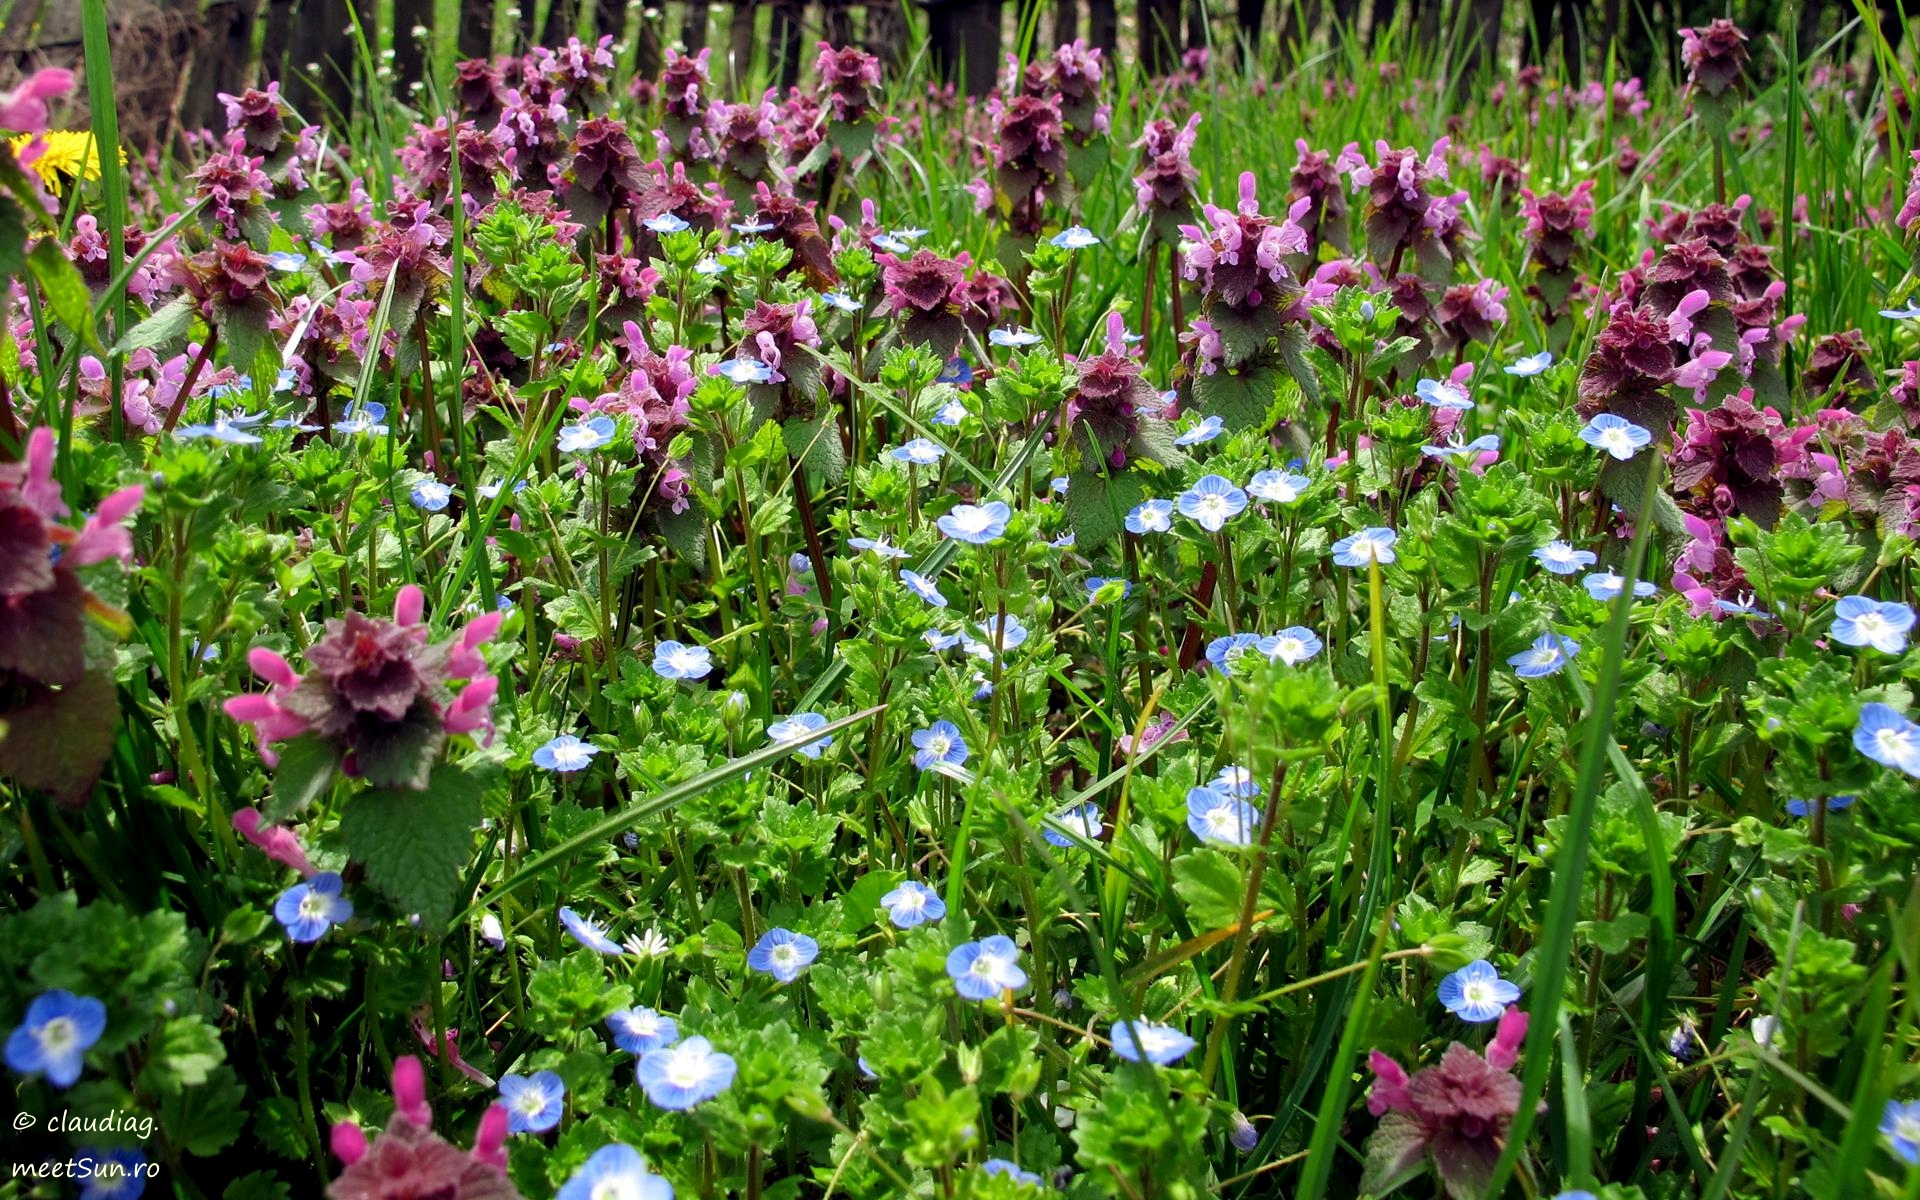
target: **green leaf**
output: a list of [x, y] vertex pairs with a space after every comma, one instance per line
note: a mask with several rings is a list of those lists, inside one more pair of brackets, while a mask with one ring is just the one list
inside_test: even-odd
[[284, 743], [279, 751], [280, 760], [274, 771], [272, 795], [262, 807], [262, 818], [265, 823], [279, 823], [297, 815], [324, 793], [331, 784], [340, 761], [338, 753], [332, 744], [316, 735], [306, 734]]
[[11, 199], [0, 195], [0, 279], [11, 279], [16, 277], [26, 268], [26, 244], [27, 227], [23, 210]]
[[226, 342], [229, 363], [242, 373], [251, 373], [273, 342], [269, 323], [270, 313], [265, 304], [257, 301], [235, 306], [224, 306], [217, 311], [223, 336]]
[[33, 245], [27, 256], [27, 266], [40, 285], [54, 314], [60, 322], [77, 333], [90, 346], [101, 350], [93, 320], [91, 296], [82, 277], [57, 239], [44, 236]]
[[164, 1096], [175, 1094], [183, 1088], [200, 1086], [224, 1060], [225, 1054], [216, 1029], [198, 1016], [184, 1016], [167, 1021], [151, 1045], [151, 1054], [139, 1077], [141, 1090]]
[[1065, 505], [1068, 520], [1074, 532], [1077, 550], [1081, 553], [1089, 553], [1115, 536], [1120, 531], [1125, 515], [1145, 498], [1145, 487], [1137, 474], [1128, 471], [1108, 477], [1081, 469], [1070, 476]]
[[181, 295], [156, 309], [147, 317], [125, 333], [114, 348], [116, 353], [126, 354], [139, 349], [159, 350], [173, 346], [187, 337], [196, 313], [195, 303], [190, 296]]
[[353, 798], [341, 818], [340, 831], [352, 857], [366, 866], [368, 880], [387, 895], [402, 913], [417, 914], [434, 926], [445, 924], [461, 874], [472, 854], [473, 832], [482, 817], [478, 782], [454, 766], [443, 764], [434, 770], [428, 787], [420, 791], [391, 789], [372, 791]]
[[1174, 891], [1186, 902], [1188, 917], [1197, 931], [1223, 928], [1239, 920], [1245, 889], [1238, 864], [1219, 851], [1203, 848], [1178, 856], [1172, 863]]
[[246, 1119], [242, 1107], [246, 1091], [230, 1067], [220, 1066], [213, 1071], [203, 1085], [182, 1090], [163, 1099], [160, 1105], [160, 1124], [169, 1143], [191, 1154], [204, 1157], [216, 1154], [238, 1138]]
[[1229, 431], [1263, 427], [1275, 398], [1279, 375], [1273, 367], [1257, 365], [1243, 375], [1223, 369], [1193, 376], [1192, 385], [1197, 408], [1210, 415], [1219, 415]]
[[1391, 1112], [1384, 1116], [1367, 1142], [1365, 1168], [1360, 1187], [1361, 1192], [1374, 1196], [1385, 1196], [1419, 1174], [1425, 1163], [1427, 1142], [1416, 1119], [1406, 1114]]

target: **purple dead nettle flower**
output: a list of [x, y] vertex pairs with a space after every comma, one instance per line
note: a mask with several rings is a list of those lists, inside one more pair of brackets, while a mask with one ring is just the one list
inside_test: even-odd
[[994, 187], [1010, 233], [1022, 237], [1035, 237], [1043, 230], [1045, 204], [1060, 195], [1066, 172], [1066, 136], [1058, 96], [1022, 94], [1004, 100], [997, 96], [989, 99], [986, 107], [993, 124]]
[[963, 252], [954, 259], [944, 258], [928, 250], [918, 250], [906, 259], [885, 252], [875, 257], [881, 265], [884, 297], [877, 314], [897, 317], [902, 340], [921, 343], [943, 357], [952, 356], [966, 330], [960, 311], [965, 294], [965, 275], [972, 258]]
[[520, 1194], [507, 1177], [506, 1170], [510, 1117], [506, 1106], [495, 1102], [482, 1116], [471, 1152], [462, 1152], [432, 1131], [432, 1112], [426, 1100], [425, 1071], [418, 1057], [404, 1056], [395, 1060], [392, 1079], [395, 1107], [387, 1125], [371, 1141], [358, 1125], [348, 1120], [332, 1126], [329, 1140], [332, 1153], [345, 1169], [328, 1187], [329, 1200], [400, 1200], [404, 1197], [443, 1196], [466, 1200], [519, 1200]]
[[777, 134], [780, 113], [775, 90], [770, 88], [755, 102], [730, 103], [716, 100], [707, 115], [707, 137], [714, 149], [716, 164], [733, 179], [750, 184], [773, 178], [772, 151]]
[[1342, 169], [1340, 161], [1357, 151], [1357, 145], [1351, 144], [1338, 156], [1312, 149], [1304, 139], [1297, 139], [1295, 145], [1298, 156], [1290, 175], [1289, 204], [1294, 205], [1304, 198], [1311, 203], [1295, 218], [1305, 234], [1308, 244], [1306, 259], [1311, 262], [1320, 243], [1325, 242], [1344, 252], [1348, 249], [1347, 223], [1348, 205], [1341, 179]]
[[263, 159], [248, 153], [244, 137], [238, 134], [230, 136], [223, 151], [212, 155], [191, 175], [197, 196], [210, 202], [208, 211], [214, 224], [225, 238], [236, 241], [246, 240], [263, 246], [273, 218], [266, 206], [273, 189], [272, 180], [260, 169]]
[[1142, 151], [1142, 170], [1133, 177], [1136, 209], [1151, 221], [1156, 234], [1164, 241], [1177, 242], [1179, 225], [1193, 222], [1197, 197], [1195, 189], [1200, 174], [1190, 161], [1202, 115], [1194, 113], [1182, 127], [1163, 117], [1150, 122], [1135, 145]]
[[596, 227], [611, 213], [633, 211], [647, 186], [640, 154], [623, 123], [606, 117], [594, 117], [579, 122], [569, 146], [569, 157], [561, 173], [565, 184], [565, 204], [572, 220], [588, 228]]
[[1368, 1143], [1362, 1191], [1381, 1196], [1409, 1179], [1429, 1163], [1450, 1200], [1467, 1200], [1483, 1193], [1502, 1150], [1507, 1129], [1523, 1096], [1520, 1080], [1513, 1074], [1527, 1027], [1527, 1015], [1509, 1006], [1483, 1055], [1456, 1041], [1448, 1047], [1440, 1063], [1409, 1076], [1399, 1064], [1378, 1050], [1371, 1051], [1370, 1063], [1375, 1079], [1368, 1100], [1369, 1111], [1382, 1118]]
[[399, 157], [415, 191], [444, 205], [450, 197], [453, 155], [458, 148], [462, 192], [482, 202], [492, 199], [494, 175], [504, 169], [503, 149], [498, 130], [484, 131], [473, 121], [451, 123], [443, 116], [431, 126], [419, 124], [399, 150]]
[[1437, 196], [1431, 185], [1447, 181], [1450, 138], [1440, 138], [1424, 159], [1412, 147], [1395, 150], [1384, 141], [1375, 142], [1376, 162], [1370, 165], [1352, 147], [1342, 152], [1338, 163], [1348, 169], [1355, 190], [1365, 189], [1369, 196], [1363, 217], [1369, 258], [1388, 263], [1387, 274], [1397, 275], [1409, 251], [1417, 256], [1428, 248], [1440, 250], [1451, 260], [1452, 243], [1459, 235], [1457, 211], [1466, 198], [1464, 191]]
[[682, 161], [704, 159], [710, 153], [704, 137], [705, 117], [709, 105], [711, 48], [702, 48], [697, 55], [688, 56], [668, 47], [659, 90], [663, 105], [663, 120], [658, 134], [661, 158]]
[[1720, 18], [1699, 29], [1683, 28], [1679, 30], [1682, 40], [1681, 58], [1688, 71], [1688, 89], [1690, 93], [1717, 97], [1741, 84], [1747, 58], [1746, 37], [1732, 21]]
[[1206, 297], [1236, 310], [1250, 310], [1275, 305], [1296, 287], [1282, 256], [1306, 251], [1306, 233], [1290, 217], [1277, 221], [1260, 214], [1254, 173], [1245, 171], [1238, 180], [1239, 198], [1236, 210], [1231, 212], [1208, 204], [1201, 209], [1207, 226], [1186, 225], [1180, 231], [1191, 242], [1182, 272], [1187, 280], [1199, 282]]
[[556, 183], [548, 169], [557, 167], [564, 154], [567, 143], [565, 128], [569, 118], [562, 94], [542, 97], [527, 89], [507, 89], [504, 98], [503, 109], [495, 133], [502, 147], [503, 161], [523, 186], [535, 190], [553, 187]]
[[1143, 412], [1154, 411], [1159, 395], [1142, 376], [1142, 366], [1126, 343], [1124, 317], [1117, 312], [1108, 314], [1104, 352], [1078, 363], [1079, 377], [1068, 403], [1067, 419], [1086, 456], [1117, 470], [1125, 466], [1131, 454], [1142, 453], [1137, 444]]
[[875, 115], [880, 100], [881, 64], [877, 58], [854, 46], [836, 48], [824, 41], [817, 43], [819, 52], [814, 63], [822, 101], [834, 120], [843, 124], [860, 123]]
[[501, 68], [489, 59], [475, 58], [456, 62], [453, 97], [461, 113], [479, 123], [497, 119], [501, 110], [504, 84]]

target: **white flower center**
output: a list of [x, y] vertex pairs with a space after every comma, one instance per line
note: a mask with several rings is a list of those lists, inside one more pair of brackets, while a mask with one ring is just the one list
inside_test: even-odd
[[1911, 738], [1904, 730], [1887, 728], [1875, 731], [1875, 741], [1884, 756], [1895, 758], [1905, 756], [1911, 752]]
[[796, 947], [791, 944], [784, 944], [774, 948], [771, 954], [772, 961], [779, 966], [788, 966], [797, 965], [799, 956]]
[[320, 893], [310, 889], [301, 899], [298, 909], [302, 918], [310, 920], [327, 918], [330, 908], [329, 898]]
[[931, 756], [937, 759], [946, 757], [951, 749], [951, 740], [944, 735], [935, 735], [927, 741], [925, 749]]
[[991, 523], [991, 518], [985, 511], [977, 509], [955, 514], [956, 524], [964, 531], [970, 533], [980, 533], [988, 529]]
[[1865, 613], [1855, 618], [1854, 624], [1857, 631], [1863, 636], [1869, 639], [1874, 639], [1892, 631], [1890, 624], [1882, 614], [1876, 611]]
[[546, 1088], [538, 1086], [532, 1086], [519, 1093], [515, 1106], [524, 1114], [530, 1116], [536, 1115], [547, 1106], [548, 1100]]
[[999, 965], [997, 957], [983, 953], [976, 957], [968, 970], [971, 975], [984, 979], [990, 980], [998, 973]]
[[77, 1041], [77, 1030], [71, 1018], [63, 1016], [53, 1018], [41, 1026], [36, 1034], [43, 1048], [52, 1052], [60, 1052], [65, 1050]]
[[927, 898], [924, 893], [917, 891], [909, 891], [898, 900], [897, 907], [901, 910], [907, 912], [917, 912], [925, 908]]
[[687, 1054], [675, 1054], [668, 1063], [666, 1074], [668, 1081], [676, 1087], [684, 1089], [698, 1086], [705, 1078], [705, 1063]]
[[603, 1179], [596, 1183], [590, 1194], [591, 1200], [640, 1200], [641, 1193], [638, 1181], [629, 1175], [624, 1174]]
[[1601, 440], [1602, 447], [1616, 456], [1631, 455], [1634, 450], [1629, 433], [1624, 427], [1616, 427], [1603, 430]]
[[1483, 1006], [1491, 1001], [1490, 985], [1483, 981], [1475, 980], [1464, 984], [1462, 990], [1462, 999], [1466, 1005], [1478, 1007]]
[[1892, 1136], [1897, 1139], [1912, 1142], [1920, 1142], [1920, 1115], [1904, 1112], [1893, 1121]]

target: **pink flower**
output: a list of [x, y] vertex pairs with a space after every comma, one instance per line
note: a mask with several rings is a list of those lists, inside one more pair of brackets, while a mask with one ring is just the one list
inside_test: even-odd
[[269, 858], [295, 869], [304, 878], [311, 877], [315, 872], [297, 836], [289, 829], [282, 826], [262, 826], [262, 813], [257, 808], [249, 807], [235, 812], [231, 819], [232, 827], [249, 842], [264, 852]]
[[70, 70], [58, 67], [45, 67], [29, 77], [11, 92], [0, 94], [0, 128], [20, 133], [40, 133], [46, 130], [49, 119], [48, 101], [64, 95], [72, 89], [76, 78]]

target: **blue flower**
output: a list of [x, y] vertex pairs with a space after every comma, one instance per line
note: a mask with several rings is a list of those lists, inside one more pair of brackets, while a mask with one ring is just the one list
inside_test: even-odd
[[307, 261], [306, 256], [297, 253], [285, 251], [274, 251], [265, 256], [269, 266], [274, 271], [286, 273], [297, 272], [303, 269]]
[[580, 914], [570, 907], [561, 907], [558, 911], [559, 922], [570, 936], [583, 946], [602, 955], [619, 955], [623, 949], [606, 932], [603, 926], [591, 919]]
[[1260, 639], [1259, 635], [1247, 631], [1214, 639], [1206, 647], [1205, 656], [1209, 664], [1224, 674], [1233, 675], [1240, 657], [1256, 648]]
[[1524, 356], [1507, 365], [1503, 369], [1509, 375], [1525, 377], [1538, 376], [1554, 363], [1554, 354], [1546, 349], [1536, 353]]
[[752, 236], [768, 232], [774, 229], [775, 225], [769, 222], [750, 221], [730, 224], [733, 231], [743, 235]]
[[97, 1042], [105, 1029], [106, 1015], [104, 1003], [95, 997], [75, 994], [62, 989], [52, 989], [40, 994], [30, 1003], [22, 1023], [9, 1033], [5, 1046], [5, 1062], [10, 1069], [21, 1075], [43, 1074], [54, 1087], [64, 1089], [76, 1082], [83, 1070], [85, 1052]]
[[740, 356], [714, 364], [709, 373], [721, 376], [736, 384], [764, 384], [773, 382], [775, 373], [772, 367], [752, 357]]
[[[1065, 809], [1053, 814], [1053, 820], [1065, 830], [1086, 842], [1096, 841], [1103, 836], [1105, 828], [1101, 809], [1097, 803], [1089, 801]], [[1079, 844], [1058, 830], [1048, 828], [1043, 831], [1044, 839], [1056, 847], [1071, 848]]]
[[346, 923], [353, 915], [353, 905], [342, 896], [343, 880], [338, 873], [326, 871], [287, 889], [275, 900], [274, 916], [286, 930], [290, 939], [298, 944], [318, 941], [333, 925]]
[[502, 1077], [499, 1083], [500, 1094], [508, 1110], [510, 1133], [540, 1133], [554, 1128], [561, 1118], [566, 1090], [564, 1082], [558, 1074], [549, 1070], [542, 1070], [529, 1077], [512, 1074]]
[[636, 1068], [636, 1079], [654, 1106], [673, 1111], [683, 1111], [726, 1091], [734, 1080], [738, 1068], [731, 1057], [714, 1049], [704, 1036], [692, 1036], [672, 1046], [652, 1050], [642, 1056]]
[[1906, 308], [1891, 308], [1879, 310], [1879, 316], [1891, 320], [1911, 320], [1920, 319], [1920, 301], [1910, 301]]
[[1542, 678], [1559, 673], [1577, 653], [1580, 647], [1577, 641], [1552, 633], [1539, 635], [1528, 649], [1510, 656], [1507, 661], [1514, 669], [1517, 676], [1524, 679]]
[[1027, 639], [1030, 633], [1017, 617], [1007, 614], [1003, 633], [1001, 619], [996, 613], [985, 618], [979, 628], [979, 638], [964, 632], [960, 635], [963, 648], [967, 653], [976, 657], [991, 659], [997, 654], [1019, 648]]
[[1428, 458], [1469, 460], [1483, 453], [1498, 452], [1501, 443], [1497, 434], [1486, 434], [1464, 443], [1460, 442], [1456, 433], [1444, 444], [1423, 445], [1420, 452]]
[[[1826, 806], [1828, 811], [1833, 812], [1843, 811], [1854, 804], [1857, 798], [1852, 795], [1836, 795], [1828, 798]], [[1805, 817], [1809, 815], [1811, 807], [1807, 801], [1802, 799], [1789, 799], [1785, 806], [1789, 814], [1798, 817]]]
[[262, 440], [259, 436], [249, 431], [266, 417], [262, 414], [219, 415], [211, 424], [191, 424], [180, 427], [176, 435], [189, 441], [204, 438], [232, 445], [249, 445], [260, 444]]
[[724, 273], [729, 265], [719, 258], [708, 256], [700, 259], [693, 267], [694, 273], [706, 276], [716, 276]]
[[1248, 504], [1247, 494], [1228, 480], [1218, 474], [1208, 474], [1197, 480], [1193, 486], [1178, 497], [1177, 506], [1179, 512], [1209, 532], [1219, 532], [1228, 520], [1245, 510]]
[[858, 551], [873, 553], [883, 558], [900, 559], [910, 557], [909, 552], [894, 546], [884, 538], [872, 539], [861, 537], [853, 537], [848, 540], [849, 547]]
[[674, 1200], [674, 1189], [665, 1179], [648, 1171], [640, 1153], [628, 1145], [616, 1143], [599, 1147], [556, 1193], [556, 1200]]
[[[1587, 575], [1580, 581], [1594, 600], [1604, 602], [1614, 599], [1622, 594], [1626, 582], [1625, 578], [1610, 570]], [[1633, 587], [1633, 593], [1636, 598], [1650, 597], [1658, 591], [1656, 584], [1642, 580], [1636, 580]]]
[[1174, 445], [1187, 446], [1211, 442], [1221, 434], [1223, 427], [1222, 418], [1216, 415], [1209, 415], [1174, 439]]
[[926, 438], [915, 438], [890, 451], [890, 456], [896, 460], [920, 466], [937, 464], [946, 452], [940, 445]]
[[1853, 737], [1853, 744], [1858, 751], [1871, 760], [1920, 779], [1920, 727], [1886, 704], [1874, 702], [1863, 705]]
[[946, 960], [946, 969], [961, 997], [971, 1000], [982, 1001], [994, 998], [1006, 991], [1016, 991], [1026, 986], [1029, 978], [1018, 964], [1019, 951], [1011, 939], [1002, 935], [994, 935], [983, 939], [962, 944], [950, 952]]
[[1395, 561], [1396, 554], [1393, 548], [1399, 535], [1391, 529], [1380, 527], [1368, 527], [1360, 532], [1339, 540], [1332, 546], [1332, 556], [1336, 565], [1352, 568], [1365, 567], [1374, 562], [1386, 565]]
[[1670, 1056], [1682, 1064], [1692, 1061], [1703, 1047], [1701, 1036], [1697, 1023], [1689, 1017], [1683, 1016], [1668, 1036], [1665, 1048]]
[[908, 242], [890, 233], [881, 233], [873, 238], [872, 244], [874, 248], [892, 254], [901, 255], [910, 253], [912, 248]]
[[[1111, 578], [1094, 576], [1088, 578], [1084, 583], [1088, 596], [1089, 603], [1100, 603], [1104, 594], [1106, 602], [1123, 600], [1130, 596], [1131, 588], [1130, 582], [1122, 578]], [[1108, 585], [1115, 585], [1110, 590]]]
[[1532, 557], [1549, 572], [1559, 575], [1571, 575], [1597, 562], [1597, 555], [1589, 551], [1578, 550], [1564, 540], [1555, 540], [1533, 550]]
[[940, 652], [950, 649], [962, 642], [964, 636], [959, 633], [944, 632], [938, 629], [930, 628], [922, 632], [923, 639], [933, 651]]
[[1206, 786], [1227, 795], [1247, 799], [1260, 795], [1263, 790], [1246, 767], [1229, 763], [1221, 768], [1212, 782]]
[[656, 234], [666, 234], [686, 231], [690, 226], [688, 222], [674, 213], [667, 212], [648, 219], [642, 222], [644, 228]]
[[1915, 623], [1915, 613], [1908, 605], [1893, 601], [1879, 602], [1865, 596], [1855, 595], [1841, 598], [1837, 603], [1830, 635], [1834, 640], [1850, 646], [1870, 646], [1886, 654], [1900, 654], [1905, 651], [1909, 634]]
[[946, 427], [955, 427], [961, 424], [969, 415], [964, 403], [957, 399], [945, 401], [932, 418], [933, 423]]
[[747, 963], [751, 970], [772, 975], [779, 983], [790, 983], [819, 956], [819, 946], [814, 938], [783, 928], [776, 927], [767, 931], [748, 954]]
[[1196, 787], [1187, 792], [1188, 827], [1201, 840], [1213, 843], [1243, 846], [1251, 843], [1262, 821], [1261, 811], [1244, 800], [1212, 787]]
[[905, 881], [881, 897], [880, 905], [887, 911], [891, 923], [902, 930], [941, 920], [946, 914], [946, 905], [936, 892], [926, 884], [915, 881]]
[[1886, 1104], [1878, 1131], [1889, 1140], [1890, 1150], [1908, 1164], [1920, 1163], [1920, 1101], [1901, 1102], [1889, 1100]]
[[251, 374], [241, 373], [235, 376], [231, 382], [210, 383], [205, 391], [208, 397], [215, 400], [224, 400], [245, 393], [251, 392], [253, 387]]
[[570, 734], [562, 734], [551, 739], [533, 752], [532, 759], [533, 764], [543, 769], [561, 773], [570, 773], [584, 769], [590, 765], [593, 757], [601, 751], [598, 747]]
[[1043, 1180], [1038, 1174], [1021, 1168], [1015, 1163], [1009, 1160], [1000, 1158], [989, 1158], [981, 1163], [980, 1170], [986, 1176], [1004, 1176], [1020, 1184], [1036, 1186], [1043, 1186]]
[[820, 298], [826, 305], [839, 311], [852, 313], [862, 311], [864, 305], [858, 300], [839, 292], [823, 293]]
[[1259, 1133], [1244, 1113], [1237, 1110], [1231, 1114], [1230, 1121], [1229, 1136], [1231, 1144], [1243, 1154], [1252, 1152], [1257, 1146], [1259, 1141]]
[[1076, 225], [1068, 228], [1050, 238], [1050, 245], [1067, 250], [1075, 250], [1092, 247], [1101, 243], [1101, 239], [1084, 227]]
[[1770, 618], [1772, 614], [1757, 605], [1755, 597], [1750, 593], [1743, 593], [1733, 600], [1717, 599], [1713, 602], [1715, 609], [1726, 614], [1764, 620]]
[[1442, 979], [1438, 989], [1438, 998], [1444, 1007], [1467, 1022], [1482, 1023], [1497, 1020], [1508, 1005], [1518, 1000], [1521, 993], [1517, 986], [1502, 979], [1490, 963], [1483, 959], [1474, 961]]
[[1115, 1056], [1130, 1062], [1147, 1061], [1162, 1067], [1176, 1062], [1195, 1047], [1195, 1040], [1180, 1030], [1171, 1026], [1142, 1021], [1116, 1022], [1110, 1030], [1110, 1039]]
[[973, 381], [973, 373], [969, 363], [964, 357], [956, 356], [949, 360], [934, 382], [958, 386], [970, 385]]
[[1423, 378], [1416, 383], [1416, 394], [1425, 403], [1437, 409], [1449, 411], [1464, 411], [1474, 407], [1474, 403], [1464, 389], [1451, 382]]
[[1246, 489], [1254, 497], [1266, 501], [1285, 504], [1296, 502], [1313, 481], [1304, 474], [1274, 470], [1264, 470], [1255, 474], [1249, 482]]
[[923, 228], [913, 227], [904, 227], [899, 229], [888, 231], [890, 236], [909, 243], [913, 243], [926, 236], [929, 231]]
[[656, 644], [652, 666], [653, 671], [660, 677], [671, 680], [696, 680], [706, 677], [712, 670], [711, 653], [706, 646], [688, 645], [672, 640], [664, 640]]
[[809, 741], [807, 736], [829, 723], [823, 715], [812, 712], [801, 712], [767, 727], [767, 735], [772, 742], [779, 744], [804, 743], [798, 746], [798, 753], [810, 759], [817, 759], [834, 743], [831, 736]]
[[909, 739], [918, 752], [913, 757], [913, 766], [922, 771], [942, 766], [960, 766], [968, 760], [970, 751], [958, 727], [950, 721], [940, 719], [927, 729], [915, 730]]
[[949, 603], [933, 581], [913, 571], [903, 569], [900, 573], [900, 579], [907, 589], [926, 603], [937, 608], [946, 608]]
[[1174, 510], [1174, 502], [1164, 499], [1149, 499], [1134, 507], [1123, 520], [1127, 531], [1136, 535], [1169, 532], [1172, 527], [1171, 517]]
[[384, 421], [387, 411], [386, 406], [377, 402], [369, 402], [349, 409], [348, 414], [332, 424], [332, 432], [352, 435], [367, 433], [384, 436], [389, 430]]
[[1592, 447], [1621, 461], [1631, 460], [1638, 451], [1651, 443], [1653, 434], [1649, 431], [1613, 413], [1602, 413], [1595, 416], [1579, 433], [1580, 438]]
[[609, 444], [614, 437], [616, 426], [613, 417], [602, 414], [583, 421], [565, 425], [558, 432], [555, 445], [561, 453], [572, 454], [589, 452]]
[[973, 544], [985, 544], [999, 539], [1005, 532], [1011, 513], [1009, 506], [1001, 501], [991, 501], [984, 505], [960, 504], [937, 519], [936, 525], [946, 537]]
[[437, 480], [427, 479], [416, 485], [410, 493], [411, 502], [418, 508], [430, 512], [438, 512], [447, 508], [452, 496], [451, 486]]
[[78, 1200], [134, 1200], [143, 1195], [152, 1169], [146, 1156], [130, 1146], [108, 1150], [89, 1148], [77, 1150], [73, 1160], [76, 1165], [75, 1178], [82, 1181]]
[[1289, 666], [1294, 666], [1312, 659], [1320, 653], [1325, 643], [1313, 632], [1305, 627], [1293, 626], [1259, 639], [1255, 647], [1268, 657]]
[[1043, 340], [1038, 333], [1026, 329], [1009, 327], [990, 330], [988, 337], [989, 343], [995, 346], [1014, 348], [1023, 348], [1038, 344]]
[[637, 1056], [672, 1043], [678, 1038], [677, 1024], [674, 1019], [646, 1006], [616, 1011], [608, 1017], [606, 1023], [613, 1035], [617, 1048]]

